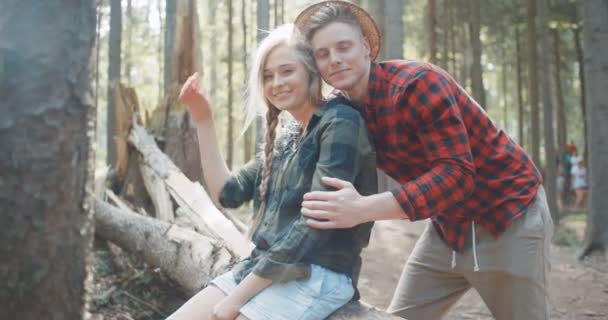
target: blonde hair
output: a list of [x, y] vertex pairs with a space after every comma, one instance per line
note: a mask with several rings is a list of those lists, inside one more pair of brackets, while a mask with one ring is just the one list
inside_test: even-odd
[[262, 166], [261, 181], [259, 188], [260, 202], [259, 210], [255, 215], [248, 233], [249, 239], [263, 220], [266, 203], [265, 199], [270, 175], [270, 170], [274, 156], [274, 150], [281, 110], [272, 105], [264, 95], [264, 85], [263, 72], [267, 57], [278, 46], [283, 45], [295, 49], [298, 59], [304, 65], [309, 77], [308, 85], [309, 97], [314, 105], [320, 104], [322, 100], [321, 85], [321, 79], [313, 57], [312, 50], [299, 34], [293, 24], [286, 24], [278, 27], [267, 35], [260, 43], [255, 53], [248, 79], [248, 84], [245, 99], [245, 130], [249, 127], [255, 118], [265, 110], [266, 128], [263, 162]]

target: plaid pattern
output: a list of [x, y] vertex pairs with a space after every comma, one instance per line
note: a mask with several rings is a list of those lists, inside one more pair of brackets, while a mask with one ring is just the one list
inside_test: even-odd
[[[278, 139], [266, 199], [265, 217], [251, 239], [256, 246], [251, 256], [235, 268], [235, 277], [238, 283], [250, 272], [277, 282], [284, 282], [305, 277], [309, 274], [311, 263], [351, 276], [356, 282], [361, 263], [360, 252], [368, 243], [372, 225], [368, 223], [350, 229], [332, 230], [316, 230], [308, 227], [300, 212], [304, 193], [313, 190], [330, 190], [320, 182], [323, 176], [335, 177], [349, 181], [363, 194], [374, 194], [377, 189], [375, 155], [363, 118], [355, 109], [344, 104], [349, 103], [346, 99], [338, 97], [325, 104], [312, 117], [309, 123], [306, 137], [298, 143], [299, 130], [292, 127]], [[253, 198], [256, 214], [259, 207], [259, 187], [261, 171], [261, 159], [248, 164], [228, 180], [220, 195], [220, 204], [225, 207], [236, 207]]]
[[461, 251], [472, 221], [483, 226], [493, 235], [497, 237], [502, 234], [512, 221], [521, 216], [534, 197], [542, 179], [540, 173], [521, 147], [509, 138], [505, 132], [497, 128], [485, 111], [446, 72], [431, 64], [413, 61], [394, 60], [380, 63], [372, 63], [369, 81], [369, 93], [362, 112], [366, 120], [376, 148], [378, 167], [403, 185], [391, 191], [411, 221], [431, 218], [437, 230], [448, 245], [455, 250]]

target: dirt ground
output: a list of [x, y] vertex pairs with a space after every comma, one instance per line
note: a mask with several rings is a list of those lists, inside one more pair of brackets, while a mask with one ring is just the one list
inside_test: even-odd
[[[145, 265], [136, 259], [128, 258], [116, 248], [97, 244], [95, 252], [94, 277], [94, 285], [91, 303], [91, 319], [96, 320], [109, 319], [132, 320], [163, 319], [185, 301], [186, 297], [166, 279], [160, 271]], [[556, 242], [566, 245], [554, 245], [551, 252], [552, 272], [550, 277], [551, 303], [551, 319], [608, 319], [608, 264], [604, 254], [593, 255], [581, 262], [576, 260], [575, 255], [576, 243], [581, 239], [584, 226], [584, 218], [579, 215], [571, 219], [565, 219], [562, 226], [556, 230]], [[401, 270], [418, 237], [424, 229], [425, 222], [389, 221], [376, 223], [370, 244], [364, 253], [364, 264], [359, 285], [363, 301], [382, 309], [387, 307], [400, 276]], [[450, 310], [445, 319], [493, 319], [479, 296], [474, 290], [469, 290], [461, 300]]]
[[[560, 242], [569, 235], [570, 246], [553, 245], [551, 252], [552, 271], [550, 276], [551, 306], [551, 319], [608, 319], [608, 264], [603, 254], [593, 255], [581, 262], [575, 258], [575, 243], [581, 240], [585, 222], [581, 223], [581, 216], [574, 219], [566, 219], [559, 231]], [[398, 281], [402, 268], [418, 237], [424, 229], [426, 222], [385, 221], [375, 224], [369, 248], [364, 252], [364, 262], [361, 279], [359, 285], [363, 300], [379, 308], [383, 309], [387, 307]], [[493, 319], [489, 311], [475, 290], [469, 290], [447, 314], [444, 319]]]

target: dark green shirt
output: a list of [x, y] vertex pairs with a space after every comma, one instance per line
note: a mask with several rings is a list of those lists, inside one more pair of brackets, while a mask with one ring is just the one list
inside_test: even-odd
[[[252, 240], [256, 247], [250, 257], [241, 262], [233, 271], [238, 284], [250, 272], [278, 283], [308, 277], [311, 263], [351, 276], [355, 284], [361, 265], [360, 252], [369, 242], [372, 223], [363, 224], [350, 229], [316, 230], [308, 227], [301, 215], [301, 206], [304, 193], [315, 190], [332, 190], [321, 182], [322, 176], [335, 177], [351, 182], [362, 195], [377, 193], [377, 178], [375, 166], [375, 153], [363, 119], [345, 98], [336, 98], [326, 103], [314, 114], [309, 122], [306, 136], [298, 142], [299, 130], [289, 130], [278, 138], [268, 184], [264, 219], [253, 235]], [[237, 207], [249, 200], [254, 200], [254, 211], [256, 215], [259, 207], [259, 187], [261, 172], [261, 158], [249, 163], [230, 178], [221, 191], [219, 201], [223, 207]]]

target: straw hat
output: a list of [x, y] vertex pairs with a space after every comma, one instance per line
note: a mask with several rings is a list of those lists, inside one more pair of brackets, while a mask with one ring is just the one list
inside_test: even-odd
[[378, 27], [373, 18], [362, 8], [350, 2], [337, 0], [332, 0], [328, 1], [324, 1], [310, 6], [303, 10], [297, 17], [294, 23], [297, 28], [302, 31], [307, 30], [305, 28], [309, 21], [310, 17], [320, 10], [323, 6], [337, 5], [346, 7], [356, 18], [361, 27], [362, 32], [370, 46], [370, 57], [373, 62], [376, 58], [380, 50], [382, 37]]

